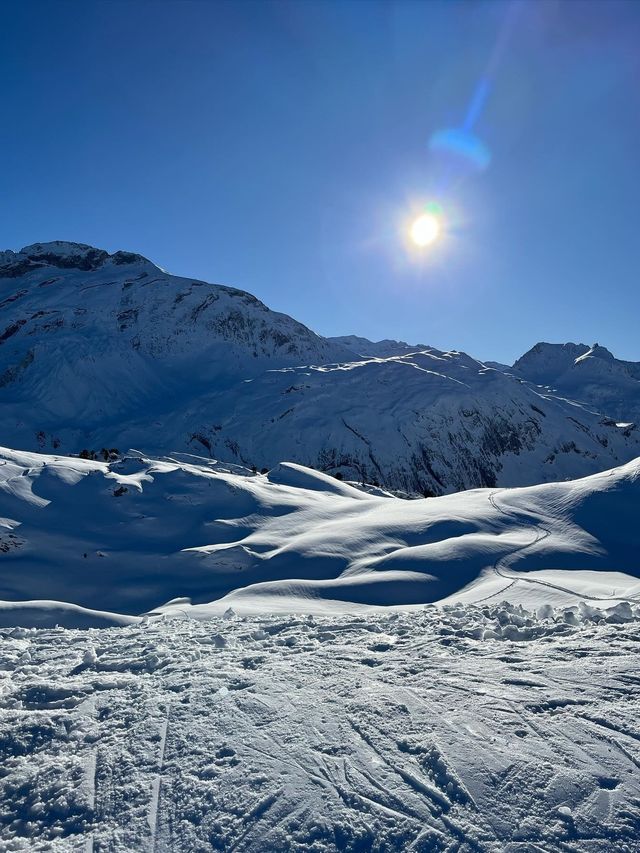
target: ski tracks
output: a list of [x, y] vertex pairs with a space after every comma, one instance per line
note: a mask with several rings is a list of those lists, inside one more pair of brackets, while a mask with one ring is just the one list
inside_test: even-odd
[[[0, 822], [1, 839], [20, 849], [114, 853], [183, 853], [213, 849], [249, 853], [267, 851], [387, 852], [454, 850], [496, 853], [514, 843], [551, 850], [608, 849], [635, 851], [640, 826], [639, 621], [570, 626], [518, 610], [513, 616], [529, 624], [518, 643], [502, 637], [494, 630], [508, 609], [457, 606], [403, 613], [324, 617], [233, 618], [203, 624], [184, 619], [124, 630], [4, 632], [0, 650], [0, 794], [8, 809]], [[481, 639], [488, 625], [494, 639]], [[225, 646], [210, 640], [223, 634]]]

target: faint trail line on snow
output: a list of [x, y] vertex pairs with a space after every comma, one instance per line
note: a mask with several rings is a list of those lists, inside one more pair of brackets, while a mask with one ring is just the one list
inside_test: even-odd
[[266, 795], [255, 804], [244, 817], [245, 829], [237, 839], [233, 843], [229, 849], [229, 853], [238, 849], [240, 845], [255, 828], [257, 823], [265, 816], [278, 801], [282, 795], [284, 789], [281, 787], [276, 790]]
[[[362, 803], [370, 809], [378, 809], [395, 820], [399, 819], [421, 824], [423, 822], [423, 818], [410, 811], [403, 811], [408, 807], [398, 796], [377, 782], [373, 775], [368, 772], [364, 767], [352, 768], [384, 797], [396, 804], [399, 808], [395, 808], [387, 803], [383, 803], [373, 798], [371, 790], [367, 796], [356, 789], [353, 771], [348, 770], [348, 765], [345, 758], [344, 772], [345, 780], [351, 787], [351, 791]], [[344, 801], [345, 797], [343, 792], [339, 791]]]
[[501, 589], [482, 598], [474, 600], [476, 604], [484, 603], [492, 599], [505, 592], [512, 587], [518, 582], [516, 578], [509, 583]]
[[595, 725], [603, 728], [610, 732], [620, 735], [623, 735], [637, 741], [640, 741], [640, 734], [623, 727], [616, 725], [609, 720], [603, 717], [595, 717], [587, 712], [583, 712], [576, 715]]
[[[492, 568], [497, 575], [512, 582], [509, 586], [520, 581], [532, 584], [537, 584], [585, 599], [596, 601], [626, 601], [637, 604], [637, 598], [618, 596], [597, 596], [584, 593], [576, 593], [576, 591], [542, 579], [525, 577], [521, 574], [509, 574], [503, 565], [506, 559], [532, 547], [550, 536], [552, 531], [543, 525], [533, 522], [536, 532], [533, 540], [518, 547], [505, 556], [497, 558], [494, 562]], [[495, 497], [503, 489], [489, 493], [488, 500], [497, 512], [514, 521], [519, 521], [518, 514], [504, 509], [497, 504]], [[508, 587], [504, 587], [503, 589], [475, 602], [477, 603], [484, 602], [504, 592]]]
[[349, 723], [362, 740], [376, 753], [384, 764], [394, 772], [416, 793], [422, 794], [429, 810], [434, 817], [439, 817], [451, 808], [452, 804], [448, 797], [431, 783], [421, 778], [415, 773], [401, 767], [384, 755], [361, 726], [350, 719]]
[[[97, 752], [96, 748], [90, 752], [89, 758], [85, 767], [85, 783], [87, 787], [87, 791], [89, 803], [88, 804], [92, 813], [95, 813], [96, 791]], [[93, 832], [85, 839], [84, 853], [93, 853], [94, 847], [94, 837]]]
[[160, 742], [158, 754], [158, 771], [151, 784], [151, 797], [148, 820], [151, 831], [150, 844], [149, 846], [151, 853], [155, 853], [158, 822], [158, 814], [161, 784], [161, 777], [164, 764], [170, 709], [167, 709], [166, 716], [160, 728]]

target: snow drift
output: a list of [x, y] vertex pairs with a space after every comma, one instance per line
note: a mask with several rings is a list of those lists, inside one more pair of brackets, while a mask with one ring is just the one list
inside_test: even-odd
[[[227, 609], [269, 611], [320, 611], [328, 607], [405, 606], [459, 599], [474, 602], [491, 599], [561, 603], [583, 598], [609, 603], [632, 598], [640, 591], [640, 529], [635, 521], [640, 503], [640, 460], [581, 480], [516, 489], [481, 489], [431, 499], [403, 500], [375, 489], [373, 493], [289, 462], [263, 475], [189, 455], [160, 459], [138, 455], [108, 463], [2, 449], [0, 453], [0, 597], [14, 604], [3, 615], [13, 625], [20, 616], [14, 602], [47, 599], [99, 611], [138, 615], [179, 597], [168, 609], [204, 618]], [[54, 616], [58, 622], [80, 625], [76, 612]], [[21, 616], [31, 623], [34, 603]]]

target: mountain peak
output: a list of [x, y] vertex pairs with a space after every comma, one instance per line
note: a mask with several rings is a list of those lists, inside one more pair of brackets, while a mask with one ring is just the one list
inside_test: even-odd
[[561, 343], [538, 342], [514, 363], [513, 369], [532, 381], [548, 383], [554, 382], [557, 377], [565, 372], [574, 365], [577, 359], [589, 352], [590, 347], [584, 344], [571, 342]]
[[103, 251], [89, 245], [77, 242], [56, 240], [42, 243], [34, 243], [22, 248], [19, 253], [34, 257], [53, 254], [63, 257], [75, 256], [92, 252]]
[[332, 342], [344, 347], [360, 358], [378, 357], [383, 358], [404, 355], [431, 349], [433, 348], [423, 344], [411, 345], [405, 342], [391, 339], [386, 339], [374, 342], [366, 338], [354, 335], [347, 335], [328, 338]]
[[139, 254], [121, 251], [111, 254], [104, 250], [85, 244], [68, 241], [51, 241], [42, 243], [35, 243], [22, 248], [18, 253], [11, 250], [0, 251], [0, 278], [13, 278], [46, 266], [69, 269], [77, 269], [87, 271], [95, 270], [107, 263], [119, 265], [129, 264], [152, 263]]
[[558, 343], [538, 342], [514, 363], [513, 369], [532, 381], [540, 381], [548, 383], [554, 383], [563, 375], [576, 366], [593, 362], [593, 358], [605, 362], [618, 362], [615, 356], [606, 348], [597, 343], [590, 346], [582, 343], [577, 344], [572, 342]]
[[575, 363], [577, 364], [589, 358], [595, 357], [607, 361], [616, 361], [615, 356], [605, 347], [601, 346], [597, 343], [594, 343], [588, 350], [577, 358], [576, 358]]

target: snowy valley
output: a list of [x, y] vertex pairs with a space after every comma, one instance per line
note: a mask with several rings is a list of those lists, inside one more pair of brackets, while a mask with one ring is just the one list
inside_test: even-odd
[[170, 275], [140, 255], [51, 242], [0, 254], [0, 849], [10, 851], [300, 851], [499, 853], [640, 851], [640, 429], [640, 364], [621, 361], [599, 345], [538, 343], [512, 366], [480, 361], [460, 351], [355, 337], [325, 338], [241, 290]]

